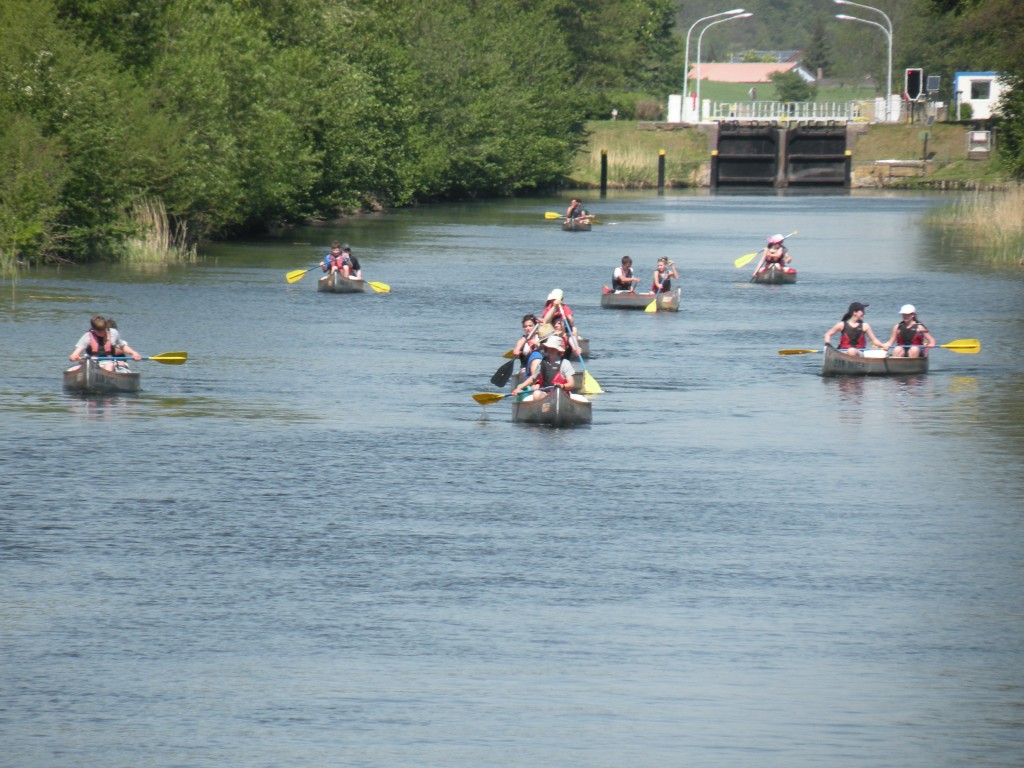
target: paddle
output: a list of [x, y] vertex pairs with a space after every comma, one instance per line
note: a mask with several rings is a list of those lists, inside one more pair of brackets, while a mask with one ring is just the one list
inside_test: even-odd
[[[146, 357], [142, 357], [141, 360], [155, 361], [160, 363], [173, 365], [184, 364], [187, 360], [188, 356], [188, 352], [166, 352], [157, 355]], [[89, 359], [101, 361], [132, 361], [133, 358], [126, 356], [111, 356], [109, 357], [93, 357]]]
[[[584, 373], [584, 384], [582, 390], [583, 395], [600, 394], [604, 392], [596, 380], [592, 377], [587, 368], [583, 359], [582, 352], [578, 350], [577, 354]], [[575, 338], [571, 324], [567, 316], [560, 309], [559, 311], [564, 321], [570, 337]]]
[[[974, 354], [979, 353], [981, 349], [981, 345], [979, 339], [959, 339], [936, 347], [963, 354]], [[781, 355], [798, 355], [816, 353], [823, 351], [819, 349], [784, 349], [777, 352]], [[898, 345], [901, 346], [914, 346], [912, 345]]]
[[[734, 265], [736, 268], [740, 268], [748, 264], [762, 252], [760, 251], [744, 255], [734, 260]], [[783, 240], [787, 239], [798, 234], [799, 233], [795, 230], [783, 238]]]
[[391, 291], [391, 287], [387, 284], [382, 282], [369, 281], [365, 281], [367, 285], [371, 286], [371, 289], [378, 293], [388, 293]]
[[500, 366], [492, 376], [490, 380], [492, 384], [499, 388], [505, 386], [512, 375], [515, 359], [513, 358]]
[[556, 212], [551, 212], [549, 211], [544, 214], [545, 219], [551, 220], [556, 219], [565, 218], [564, 215]]
[[318, 263], [315, 265], [307, 269], [302, 269], [294, 270], [286, 274], [286, 279], [289, 284], [294, 283], [301, 279], [305, 274], [321, 265]]
[[[484, 405], [494, 404], [502, 399], [513, 396], [515, 394], [511, 392], [507, 393], [476, 393], [472, 395], [473, 399], [479, 404]], [[553, 387], [545, 387], [541, 389], [532, 391], [547, 391], [553, 389]]]

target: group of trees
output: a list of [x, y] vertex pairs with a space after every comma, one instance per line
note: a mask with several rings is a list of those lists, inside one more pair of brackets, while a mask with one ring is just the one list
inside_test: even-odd
[[449, 0], [444, 3], [396, 0], [6, 0], [0, 4], [0, 259], [31, 263], [56, 258], [84, 259], [112, 253], [136, 225], [130, 214], [140, 200], [156, 200], [195, 237], [216, 237], [362, 208], [468, 196], [506, 195], [555, 184], [569, 168], [588, 116], [611, 111], [610, 92], [662, 93], [678, 44], [673, 35], [675, 3], [669, 0]]
[[[148, 200], [196, 238], [224, 236], [361, 208], [443, 199], [514, 194], [557, 184], [570, 167], [588, 118], [609, 116], [613, 107], [626, 119], [640, 100], [662, 103], [680, 88], [685, 30], [697, 17], [722, 10], [715, 0], [446, 0], [132, 0], [3, 0], [0, 4], [0, 265], [112, 254], [138, 226], [131, 213]], [[1004, 72], [1015, 86], [1007, 105], [1003, 143], [1016, 157], [1015, 171], [1024, 176], [1024, 104], [1021, 6], [1017, 0], [873, 0], [893, 17], [900, 65], [925, 66], [927, 73], [988, 68]], [[811, 49], [823, 70], [875, 72], [884, 60], [884, 40], [864, 25], [823, 22], [836, 7], [818, 0], [749, 0], [756, 19], [716, 27], [705, 52], [726, 43], [731, 50]]]

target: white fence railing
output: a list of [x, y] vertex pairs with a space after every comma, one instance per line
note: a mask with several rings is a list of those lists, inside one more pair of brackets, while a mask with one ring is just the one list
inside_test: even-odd
[[870, 119], [870, 115], [865, 114], [863, 102], [784, 102], [762, 101], [740, 102], [709, 102], [705, 103], [705, 119], [711, 121], [787, 122], [793, 121], [808, 122], [849, 122]]

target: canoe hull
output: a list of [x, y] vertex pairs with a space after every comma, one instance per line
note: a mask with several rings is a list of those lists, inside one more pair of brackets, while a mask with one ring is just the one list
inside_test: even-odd
[[66, 391], [95, 394], [127, 393], [140, 391], [141, 386], [141, 373], [128, 371], [107, 371], [98, 362], [86, 359], [82, 363], [64, 371], [63, 378], [63, 386]]
[[[601, 295], [601, 304], [602, 308], [627, 309], [635, 309], [644, 310], [655, 298], [654, 292], [645, 294], [625, 292], [616, 293], [609, 291]], [[671, 291], [657, 295], [657, 311], [678, 311], [681, 299], [681, 287], [677, 287]]]
[[564, 220], [561, 225], [563, 231], [582, 232], [589, 232], [592, 228], [592, 224], [589, 222], [583, 222], [575, 220]]
[[592, 403], [583, 397], [567, 395], [563, 390], [557, 388], [549, 391], [542, 399], [524, 401], [514, 400], [512, 404], [512, 422], [549, 426], [560, 428], [577, 426], [592, 423]]
[[325, 275], [319, 279], [317, 287], [318, 292], [345, 293], [364, 293], [366, 289], [365, 281], [361, 279], [355, 280], [346, 278], [340, 273], [335, 272]]
[[908, 358], [880, 357], [863, 357], [844, 354], [830, 345], [825, 347], [821, 376], [891, 376], [924, 374], [928, 372], [929, 364], [929, 357]]
[[750, 282], [758, 284], [768, 284], [772, 285], [787, 284], [795, 284], [797, 281], [797, 273], [795, 269], [781, 269], [775, 268], [762, 271], [755, 274], [751, 277]]

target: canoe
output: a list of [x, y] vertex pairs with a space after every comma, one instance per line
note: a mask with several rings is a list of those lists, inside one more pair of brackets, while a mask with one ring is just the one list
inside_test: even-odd
[[[585, 377], [582, 371], [576, 371], [574, 374], [574, 381], [573, 392], [581, 395], [585, 382]], [[522, 368], [511, 375], [509, 382], [512, 389], [520, 385], [525, 377]]]
[[760, 284], [770, 284], [774, 285], [783, 284], [793, 284], [797, 282], [797, 273], [795, 269], [790, 268], [782, 269], [774, 268], [761, 271], [756, 273], [750, 278], [750, 282]]
[[[605, 291], [601, 297], [601, 306], [605, 308], [630, 309], [644, 309], [656, 298], [653, 292], [647, 293], [613, 292], [605, 286]], [[658, 302], [657, 307], [659, 311], [678, 311], [681, 297], [681, 287], [677, 287], [667, 293], [657, 295]]]
[[589, 221], [585, 222], [577, 220], [563, 220], [561, 226], [564, 231], [577, 231], [584, 232], [591, 231], [592, 225]]
[[821, 376], [831, 376], [852, 375], [856, 376], [869, 375], [881, 376], [886, 375], [910, 375], [927, 373], [929, 365], [929, 358], [925, 356], [916, 358], [904, 357], [897, 358], [889, 356], [884, 350], [865, 350], [865, 357], [846, 354], [826, 344], [821, 372]]
[[318, 292], [349, 293], [361, 293], [365, 292], [366, 286], [365, 281], [361, 279], [352, 279], [346, 278], [339, 272], [326, 274], [319, 279], [317, 287]]
[[542, 425], [556, 427], [568, 427], [592, 423], [592, 402], [579, 395], [567, 395], [560, 387], [548, 391], [541, 399], [520, 401], [513, 398], [512, 409], [512, 422]]
[[95, 360], [85, 358], [82, 363], [65, 370], [63, 376], [63, 388], [69, 391], [85, 393], [110, 393], [137, 392], [141, 389], [140, 373], [126, 370], [107, 371]]

